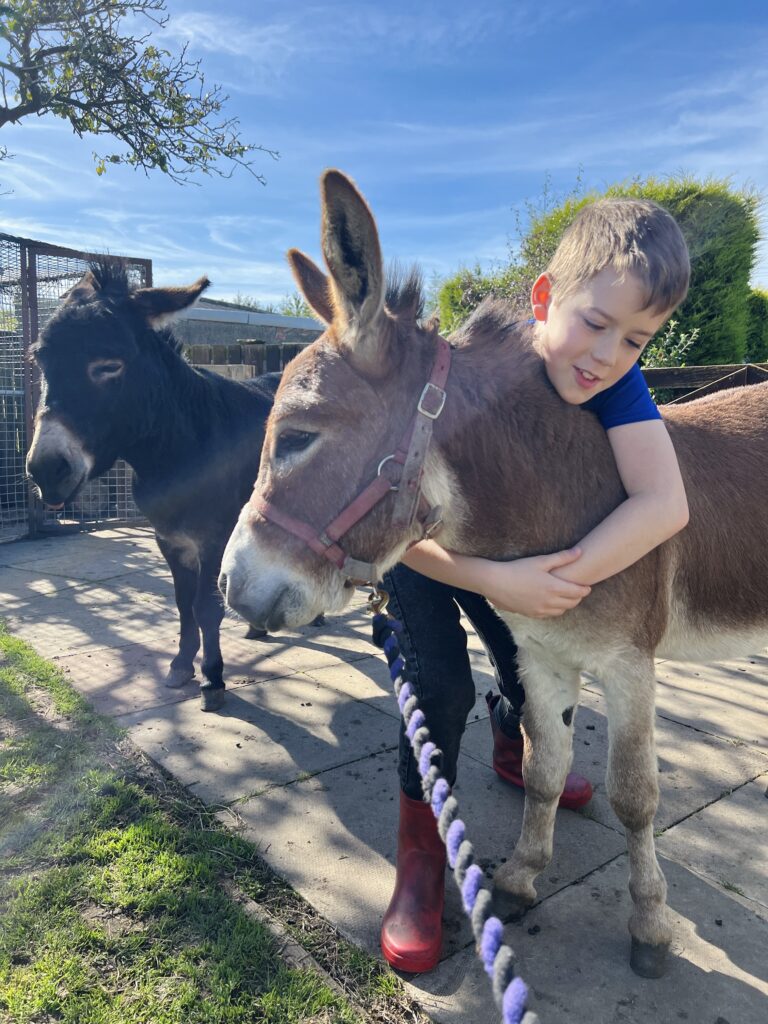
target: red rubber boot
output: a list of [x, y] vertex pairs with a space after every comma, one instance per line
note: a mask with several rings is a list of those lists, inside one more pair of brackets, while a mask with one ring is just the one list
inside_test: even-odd
[[444, 898], [446, 854], [431, 807], [420, 800], [411, 799], [401, 791], [397, 859], [397, 872], [394, 892], [383, 920], [381, 932], [381, 950], [387, 962], [396, 969], [408, 973], [418, 973], [432, 970], [439, 961], [442, 944], [442, 917]]
[[[494, 744], [492, 765], [498, 776], [505, 781], [524, 790], [522, 765], [524, 741], [511, 739], [505, 735], [497, 723], [494, 713], [495, 706], [501, 698], [498, 694], [494, 695], [490, 692], [485, 695], [489, 712]], [[559, 799], [559, 806], [568, 809], [578, 809], [586, 805], [592, 797], [593, 789], [588, 779], [576, 773], [569, 773], [566, 779], [565, 787]]]

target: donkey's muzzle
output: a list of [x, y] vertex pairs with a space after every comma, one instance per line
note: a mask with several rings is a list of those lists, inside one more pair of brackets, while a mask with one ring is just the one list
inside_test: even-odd
[[32, 483], [37, 487], [41, 498], [46, 504], [54, 506], [65, 503], [73, 498], [87, 477], [87, 467], [84, 462], [78, 461], [75, 465], [61, 453], [53, 451], [29, 457], [27, 464], [27, 473]]
[[248, 578], [238, 580], [237, 571], [230, 573], [222, 572], [219, 577], [219, 587], [225, 599], [227, 606], [237, 613], [253, 627], [270, 632], [276, 632], [285, 626], [289, 616], [289, 610], [296, 601], [295, 589], [286, 583], [276, 591], [268, 595], [260, 596], [249, 583]]
[[89, 475], [94, 466], [93, 457], [86, 451], [78, 437], [55, 416], [45, 412], [37, 421], [33, 440], [27, 459], [26, 467], [28, 476], [37, 487], [44, 502], [51, 505], [59, 505], [72, 500]]

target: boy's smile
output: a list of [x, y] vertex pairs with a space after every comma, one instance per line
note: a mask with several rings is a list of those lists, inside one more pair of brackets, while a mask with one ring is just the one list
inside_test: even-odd
[[652, 309], [643, 309], [646, 299], [643, 283], [631, 273], [622, 278], [609, 266], [571, 293], [559, 300], [547, 275], [541, 275], [532, 289], [532, 308], [537, 322], [536, 345], [544, 361], [549, 379], [563, 400], [571, 404], [581, 404], [620, 380], [637, 360], [650, 339], [670, 315], [670, 310], [660, 313]]

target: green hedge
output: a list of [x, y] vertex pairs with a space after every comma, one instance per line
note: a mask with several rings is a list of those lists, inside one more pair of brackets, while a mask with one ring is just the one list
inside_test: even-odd
[[484, 278], [478, 269], [462, 272], [445, 282], [439, 296], [441, 320], [446, 331], [455, 328], [477, 304], [475, 298], [490, 293], [508, 296], [523, 312], [531, 284], [548, 263], [564, 231], [582, 207], [598, 198], [628, 196], [652, 199], [668, 209], [680, 223], [691, 253], [692, 276], [689, 297], [676, 313], [680, 332], [689, 334], [698, 327], [699, 335], [687, 358], [690, 364], [737, 363], [747, 356], [749, 278], [758, 240], [758, 196], [752, 191], [734, 189], [728, 180], [709, 179], [702, 181], [686, 175], [667, 179], [652, 178], [613, 185], [604, 192], [570, 197], [560, 205], [532, 217], [518, 254], [506, 270]]
[[444, 332], [449, 333], [457, 328], [481, 302], [485, 298], [489, 295], [500, 297], [513, 298], [523, 276], [522, 270], [514, 265], [492, 274], [484, 273], [478, 265], [472, 269], [464, 268], [443, 282], [438, 293], [438, 310], [441, 328]]
[[750, 293], [747, 303], [749, 316], [746, 351], [746, 361], [751, 362], [768, 362], [768, 291], [756, 289]]

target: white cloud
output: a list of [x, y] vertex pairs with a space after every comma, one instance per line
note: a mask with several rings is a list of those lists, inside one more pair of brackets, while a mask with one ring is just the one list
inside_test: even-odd
[[239, 73], [233, 74], [231, 68], [224, 83], [228, 89], [254, 93], [271, 94], [278, 92], [290, 63], [300, 51], [306, 51], [306, 40], [302, 41], [299, 27], [294, 23], [287, 21], [255, 25], [250, 21], [218, 14], [188, 11], [174, 16], [169, 20], [166, 30], [179, 46], [189, 43], [191, 54], [214, 54], [237, 61]]

